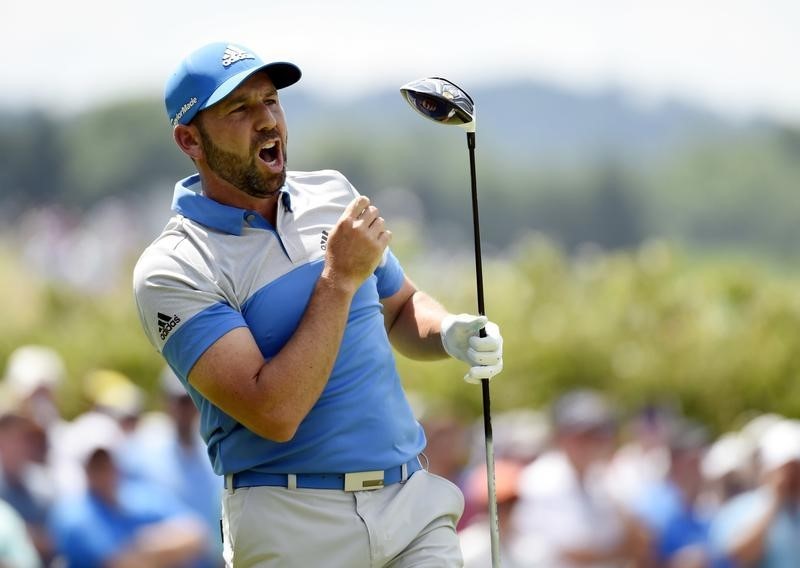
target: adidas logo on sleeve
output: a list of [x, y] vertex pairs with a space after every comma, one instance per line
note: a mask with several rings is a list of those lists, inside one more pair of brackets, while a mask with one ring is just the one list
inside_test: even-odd
[[162, 340], [165, 340], [169, 334], [181, 321], [177, 315], [169, 316], [160, 312], [157, 315], [159, 335]]

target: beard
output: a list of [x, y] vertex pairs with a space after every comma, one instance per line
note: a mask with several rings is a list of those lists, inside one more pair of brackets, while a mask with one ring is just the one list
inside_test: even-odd
[[266, 198], [275, 195], [284, 185], [286, 178], [286, 155], [285, 144], [281, 144], [281, 150], [283, 154], [283, 167], [281, 173], [265, 173], [259, 170], [256, 161], [258, 150], [267, 139], [278, 137], [277, 131], [266, 132], [258, 137], [251, 146], [250, 158], [246, 159], [236, 154], [224, 150], [216, 146], [198, 121], [197, 127], [200, 134], [201, 142], [207, 164], [215, 174], [241, 191], [255, 198]]

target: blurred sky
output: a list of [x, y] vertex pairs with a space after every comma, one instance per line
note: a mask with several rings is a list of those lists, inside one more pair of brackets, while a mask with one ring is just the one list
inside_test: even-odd
[[429, 75], [444, 75], [468, 89], [510, 77], [542, 80], [577, 89], [620, 87], [645, 103], [677, 97], [739, 118], [760, 114], [800, 124], [800, 77], [797, 60], [800, 49], [800, 2], [793, 0], [473, 0], [452, 1], [392, 0], [251, 0], [178, 2], [169, 0], [105, 1], [94, 0], [27, 0], [23, 2], [4, 2], [0, 12], [0, 106], [43, 107], [55, 112], [79, 110], [108, 99], [162, 93], [163, 82], [182, 56], [207, 41], [235, 41], [251, 48], [266, 58], [290, 59], [304, 70], [303, 88], [335, 97], [349, 97], [380, 88], [395, 88], [409, 80]]

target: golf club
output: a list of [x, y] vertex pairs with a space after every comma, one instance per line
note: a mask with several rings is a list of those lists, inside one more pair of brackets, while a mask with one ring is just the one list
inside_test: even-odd
[[[477, 293], [478, 313], [485, 316], [481, 253], [475, 158], [476, 113], [473, 99], [462, 89], [450, 81], [439, 76], [412, 81], [402, 86], [400, 90], [403, 97], [413, 109], [426, 118], [440, 124], [460, 126], [466, 130], [470, 169]], [[499, 533], [495, 481], [493, 439], [491, 421], [489, 379], [482, 379], [483, 414], [485, 438], [491, 547], [492, 568], [500, 567], [499, 552]], [[485, 329], [480, 329], [481, 338], [486, 336]]]

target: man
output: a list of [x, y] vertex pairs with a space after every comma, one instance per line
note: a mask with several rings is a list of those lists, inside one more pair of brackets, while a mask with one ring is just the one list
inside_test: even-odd
[[52, 503], [53, 496], [45, 485], [49, 479], [39, 464], [44, 461], [44, 452], [40, 449], [46, 446], [46, 434], [40, 426], [26, 415], [13, 411], [0, 413], [0, 499], [12, 507], [22, 518], [37, 552], [42, 559], [50, 560], [52, 556], [52, 543], [46, 527], [47, 516]]
[[[495, 464], [495, 496], [497, 503], [497, 516], [501, 547], [499, 552], [504, 568], [513, 568], [524, 565], [519, 559], [515, 559], [509, 547], [515, 536], [515, 530], [512, 515], [519, 496], [518, 490], [519, 478], [523, 465], [510, 459], [498, 458]], [[458, 533], [464, 557], [464, 568], [486, 568], [491, 565], [491, 532], [488, 515], [483, 514]], [[484, 511], [488, 510], [488, 489], [486, 468], [474, 468], [468, 475], [465, 485], [465, 497]]]
[[[128, 457], [135, 458], [127, 460], [125, 473], [132, 477], [145, 480], [166, 491], [205, 522], [209, 534], [218, 536], [222, 487], [219, 477], [214, 473], [206, 452], [206, 447], [198, 431], [198, 411], [182, 384], [167, 365], [160, 374], [160, 387], [165, 409], [164, 413], [153, 413], [141, 421], [133, 442], [129, 447]], [[195, 568], [221, 566], [222, 560], [222, 544], [219, 538], [212, 538], [206, 545], [205, 562], [196, 564]]]
[[[498, 328], [483, 317], [451, 314], [410, 282], [388, 247], [391, 235], [378, 209], [337, 171], [286, 172], [287, 126], [277, 91], [300, 80], [300, 70], [291, 63], [265, 63], [244, 47], [215, 42], [188, 55], [168, 81], [164, 98], [177, 145], [194, 162], [198, 173], [177, 183], [173, 205], [176, 213], [158, 239], [142, 255], [135, 270], [134, 283], [140, 318], [150, 339], [182, 381], [201, 412], [201, 430], [216, 472], [226, 477], [222, 508], [225, 563], [237, 566], [460, 566], [461, 560], [455, 526], [463, 507], [463, 496], [452, 483], [421, 470], [419, 455], [426, 441], [402, 390], [390, 346], [411, 357], [430, 360], [450, 354], [472, 365], [465, 378], [476, 383], [502, 370], [502, 342]], [[488, 337], [477, 337], [484, 325]]]
[[115, 420], [103, 413], [86, 414], [72, 423], [70, 434], [74, 439], [78, 457], [86, 472], [86, 489], [84, 493], [61, 497], [56, 503], [49, 521], [59, 555], [66, 565], [87, 568], [115, 567], [194, 568], [204, 551], [208, 536], [201, 520], [183, 507], [168, 493], [151, 484], [124, 480], [117, 463], [115, 453], [124, 434]]
[[669, 436], [669, 466], [666, 478], [645, 488], [633, 505], [633, 514], [643, 522], [649, 533], [657, 565], [672, 568], [703, 568], [710, 566], [711, 560], [708, 543], [709, 514], [702, 501], [705, 485], [700, 465], [708, 446], [708, 433], [704, 427], [688, 419], [676, 420]]
[[732, 499], [718, 511], [711, 524], [710, 535], [712, 551], [723, 560], [719, 560], [719, 566], [743, 566], [763, 568], [788, 568], [797, 566], [800, 553], [800, 422], [786, 419], [769, 426], [759, 442], [761, 477], [759, 486]]
[[615, 502], [605, 482], [604, 468], [614, 448], [617, 425], [616, 417], [611, 406], [599, 392], [589, 389], [577, 389], [562, 395], [552, 406], [553, 448], [539, 457], [521, 472], [519, 483], [519, 499], [512, 516], [517, 540], [512, 544], [513, 558], [524, 565], [539, 568], [619, 568], [640, 564], [646, 552], [641, 529]]
[[57, 351], [45, 346], [32, 344], [19, 346], [9, 355], [2, 384], [4, 388], [3, 397], [12, 401], [19, 411], [32, 419], [41, 427], [47, 430], [51, 435], [64, 426], [55, 393], [66, 378], [66, 368], [62, 357]]

